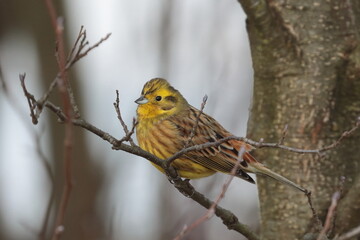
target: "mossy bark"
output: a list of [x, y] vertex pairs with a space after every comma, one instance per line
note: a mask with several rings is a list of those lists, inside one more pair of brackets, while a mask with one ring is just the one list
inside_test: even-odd
[[[290, 146], [307, 149], [316, 149], [332, 143], [345, 131], [354, 126], [360, 114], [360, 50], [358, 46], [360, 38], [360, 4], [357, 0], [339, 1], [334, 0], [302, 1], [293, 0], [283, 1], [251, 1], [239, 0], [248, 18], [247, 23], [254, 68], [254, 96], [248, 132], [250, 138], [256, 140], [263, 138], [267, 142], [278, 142], [281, 137], [284, 126], [289, 125], [284, 144]], [[360, 130], [345, 140], [340, 146], [328, 152], [323, 156], [293, 153], [275, 149], [260, 149], [256, 151], [256, 157], [272, 169], [312, 191], [314, 206], [323, 221], [324, 220], [333, 194], [339, 183], [340, 176], [346, 177], [343, 195], [338, 211], [333, 234], [340, 234], [357, 225], [360, 217], [360, 183]], [[306, 198], [303, 194], [266, 178], [258, 177], [261, 214], [262, 239], [302, 239], [318, 231]]]

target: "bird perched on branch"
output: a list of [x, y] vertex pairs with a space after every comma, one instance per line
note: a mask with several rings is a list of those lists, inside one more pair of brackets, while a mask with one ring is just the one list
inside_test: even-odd
[[[213, 118], [190, 105], [180, 92], [171, 86], [165, 79], [159, 78], [155, 78], [145, 83], [140, 97], [135, 101], [138, 105], [137, 112], [138, 125], [136, 127], [137, 139], [141, 148], [149, 152], [162, 159], [166, 159], [178, 152], [188, 145], [189, 141], [195, 145], [203, 144], [209, 142], [216, 142], [226, 137], [233, 136], [230, 132], [225, 129]], [[253, 147], [240, 140], [229, 140], [218, 145], [196, 151], [187, 152], [172, 162], [172, 165], [181, 177], [190, 179], [206, 177], [217, 172], [230, 173], [236, 164], [238, 159], [239, 152], [242, 147], [245, 150], [242, 161], [234, 175], [251, 183], [256, 183], [247, 173], [248, 172], [267, 176], [289, 185], [305, 193], [305, 189], [282, 176], [272, 171], [256, 160], [249, 152]], [[161, 167], [154, 164], [156, 168], [163, 172], [165, 171]]]

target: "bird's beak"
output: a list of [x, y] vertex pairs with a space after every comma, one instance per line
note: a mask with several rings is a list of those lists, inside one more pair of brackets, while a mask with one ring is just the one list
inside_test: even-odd
[[139, 97], [136, 101], [135, 99], [135, 103], [140, 104], [144, 104], [148, 102], [149, 100], [142, 95], [143, 96]]

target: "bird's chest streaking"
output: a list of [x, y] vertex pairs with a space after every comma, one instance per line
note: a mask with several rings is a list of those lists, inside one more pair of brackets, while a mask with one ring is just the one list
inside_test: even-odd
[[[185, 145], [184, 139], [187, 139], [188, 136], [178, 137], [185, 134], [170, 120], [166, 119], [155, 122], [150, 122], [150, 120], [146, 120], [140, 121], [136, 128], [137, 138], [139, 144], [141, 148], [149, 152], [162, 159], [166, 159], [170, 157], [182, 149]], [[183, 156], [173, 162], [173, 165], [176, 169], [181, 177], [192, 179], [197, 178], [205, 177], [211, 175], [215, 173], [214, 171], [195, 162]], [[164, 172], [162, 168], [154, 164], [153, 164], [156, 168], [162, 172]]]

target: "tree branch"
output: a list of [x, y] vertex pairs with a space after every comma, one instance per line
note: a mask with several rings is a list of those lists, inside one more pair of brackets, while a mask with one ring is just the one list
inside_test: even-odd
[[135, 126], [137, 125], [137, 122], [135, 118], [133, 120], [133, 125], [131, 131], [129, 131], [127, 126], [123, 120], [121, 115], [120, 108], [119, 92], [120, 91], [116, 90], [116, 101], [113, 103], [114, 105], [115, 110], [117, 114], [118, 119], [120, 122], [126, 135], [121, 139], [120, 139], [119, 143], [121, 143], [125, 141], [129, 141], [130, 145], [133, 146], [135, 145], [132, 138], [131, 137], [133, 134], [135, 130]]
[[[72, 119], [72, 123], [76, 126], [81, 127], [93, 133], [111, 144], [113, 149], [120, 150], [142, 157], [163, 168], [174, 186], [185, 196], [190, 198], [197, 202], [204, 207], [208, 209], [215, 203], [208, 199], [202, 194], [196, 191], [192, 185], [186, 180], [179, 178], [175, 169], [171, 165], [167, 167], [166, 161], [163, 160], [150, 153], [145, 151], [136, 145], [132, 146], [126, 144], [117, 139], [108, 133], [105, 132], [82, 119]], [[222, 219], [224, 224], [230, 229], [234, 230], [242, 234], [251, 240], [258, 240], [255, 234], [251, 231], [249, 227], [244, 224], [240, 223], [235, 215], [231, 212], [216, 205], [215, 209], [215, 213], [218, 217]], [[61, 121], [66, 121], [66, 117], [64, 113], [56, 106], [52, 103], [48, 101], [46, 107], [57, 115]]]
[[[124, 151], [144, 158], [163, 168], [176, 188], [184, 195], [191, 198], [198, 203], [208, 209], [212, 207], [214, 203], [199, 193], [186, 181], [179, 178], [175, 170], [172, 166], [167, 164], [167, 162], [177, 158], [186, 153], [192, 151], [197, 151], [206, 148], [220, 145], [222, 143], [234, 139], [243, 141], [253, 146], [260, 148], [265, 147], [278, 148], [298, 153], [318, 154], [331, 149], [337, 147], [344, 138], [350, 136], [360, 125], [358, 120], [355, 126], [341, 135], [337, 141], [330, 145], [319, 149], [307, 150], [293, 148], [275, 143], [269, 143], [257, 142], [246, 138], [233, 136], [227, 137], [214, 142], [188, 147], [182, 150], [165, 160], [160, 159], [135, 145], [131, 146], [123, 143], [124, 139], [131, 135], [134, 129], [135, 123], [133, 126], [132, 131], [128, 132], [122, 140], [119, 140], [107, 133], [99, 129], [82, 119], [72, 119], [72, 123], [77, 126], [81, 127], [95, 134], [110, 143], [113, 149]], [[246, 225], [239, 223], [235, 215], [229, 211], [220, 207], [216, 205], [215, 214], [222, 219], [224, 224], [230, 229], [237, 231], [250, 239], [257, 239]], [[57, 115], [60, 121], [65, 122], [67, 121], [67, 116], [63, 113], [61, 109], [47, 100], [45, 107], [46, 107]], [[315, 217], [317, 215], [311, 204], [310, 192], [307, 195]]]
[[64, 228], [63, 223], [69, 200], [72, 188], [72, 167], [71, 167], [73, 159], [72, 160], [73, 140], [73, 125], [72, 121], [73, 116], [73, 112], [68, 89], [70, 85], [67, 73], [66, 64], [65, 50], [65, 46], [63, 34], [64, 29], [63, 22], [63, 18], [57, 16], [56, 10], [53, 4], [52, 0], [44, 0], [50, 17], [56, 39], [57, 46], [56, 51], [57, 60], [60, 76], [57, 80], [57, 84], [58, 88], [61, 98], [66, 118], [65, 123], [64, 152], [64, 169], [65, 181], [56, 220], [53, 234], [52, 239], [54, 240], [58, 240]]
[[[132, 146], [126, 144], [107, 133], [97, 128], [83, 119], [72, 119], [73, 124], [83, 128], [95, 134], [111, 144], [113, 149], [120, 150], [142, 157], [163, 168], [171, 181], [178, 190], [184, 195], [192, 199], [209, 210], [215, 203], [211, 201], [198, 192], [191, 186], [189, 182], [178, 177], [176, 171], [173, 167], [166, 164], [169, 159], [163, 160], [143, 150], [136, 145]], [[242, 140], [252, 145], [260, 147], [268, 147], [279, 148], [298, 153], [307, 153], [311, 154], [329, 150], [337, 146], [343, 139], [351, 134], [358, 128], [359, 124], [357, 123], [351, 130], [344, 132], [335, 143], [323, 148], [311, 150], [305, 150], [292, 148], [274, 143], [270, 143], [256, 142], [245, 138], [241, 138], [233, 136], [218, 140], [220, 141], [215, 142], [192, 146], [184, 149], [173, 155], [170, 159], [177, 158], [183, 154], [192, 151], [197, 151], [209, 147], [216, 146], [231, 139], [235, 139]], [[258, 239], [249, 229], [246, 225], [239, 223], [235, 215], [229, 211], [220, 207], [215, 204], [216, 206], [214, 210], [216, 215], [222, 219], [224, 224], [230, 229], [237, 231], [250, 239]], [[66, 116], [60, 109], [50, 102], [48, 101], [45, 106], [57, 115], [61, 121], [66, 121]], [[310, 205], [316, 219], [319, 219], [315, 210], [312, 206], [311, 199], [311, 194], [309, 191], [307, 194]], [[322, 226], [320, 221], [320, 223], [320, 229]]]
[[257, 142], [250, 139], [244, 137], [240, 137], [232, 136], [226, 137], [215, 142], [210, 142], [189, 147], [183, 149], [172, 156], [166, 159], [165, 161], [171, 162], [183, 155], [189, 152], [193, 151], [197, 151], [208, 148], [213, 147], [217, 147], [221, 144], [230, 140], [237, 140], [242, 141], [253, 146], [257, 148], [276, 148], [286, 150], [292, 152], [303, 154], [317, 154], [321, 156], [325, 152], [336, 147], [347, 137], [351, 135], [359, 128], [360, 124], [360, 118], [358, 118], [356, 123], [354, 127], [349, 130], [344, 132], [334, 143], [328, 146], [322, 147], [324, 148], [314, 149], [308, 150], [290, 147], [276, 143], [265, 143], [261, 141]]
[[324, 226], [319, 235], [317, 239], [318, 240], [322, 240], [331, 229], [333, 226], [338, 202], [340, 199], [342, 193], [345, 180], [345, 177], [341, 177], [340, 182], [339, 188], [333, 195], [331, 200], [331, 204], [328, 210]]
[[[86, 31], [82, 25], [79, 32], [72, 49], [69, 54], [67, 58], [65, 69], [67, 71], [77, 62], [87, 55], [91, 51], [97, 47], [111, 36], [111, 33], [109, 33], [94, 44], [86, 49], [85, 48], [90, 43], [86, 39]], [[37, 102], [38, 110], [35, 118], [39, 118], [45, 103], [56, 86], [58, 81], [61, 76], [61, 72], [59, 72], [49, 86], [47, 90], [43, 95]], [[71, 87], [67, 87], [70, 99], [71, 104], [74, 112], [74, 117], [76, 118], [80, 117], [79, 109], [78, 109]], [[76, 54], [74, 55], [75, 50]]]
[[[203, 98], [203, 99], [198, 116], [196, 116], [195, 124], [194, 125], [190, 133], [189, 138], [184, 147], [185, 148], [189, 146], [193, 139], [195, 135], [196, 130], [198, 126], [199, 121], [201, 114], [202, 114], [206, 104], [208, 97], [206, 94]], [[169, 165], [171, 162], [172, 161], [169, 161]]]
[[333, 239], [335, 240], [347, 240], [357, 236], [360, 236], [360, 225], [352, 229], [348, 232], [344, 234], [343, 234], [340, 236]]
[[240, 164], [243, 160], [243, 154], [245, 153], [245, 149], [243, 145], [239, 151], [236, 164], [235, 164], [228, 177], [225, 183], [223, 184], [222, 189], [216, 200], [215, 200], [211, 206], [205, 214], [188, 227], [186, 224], [183, 229], [174, 239], [175, 240], [180, 240], [188, 233], [205, 221], [209, 219], [214, 215], [216, 207], [225, 196], [225, 194], [234, 177], [236, 173], [239, 168]]
[[35, 124], [39, 123], [38, 122], [38, 119], [35, 114], [34, 110], [37, 109], [37, 106], [35, 98], [32, 94], [29, 93], [27, 89], [25, 84], [25, 80], [26, 74], [24, 73], [25, 74], [20, 74], [19, 77], [24, 94], [27, 100], [30, 111], [30, 115], [32, 119], [32, 123]]

